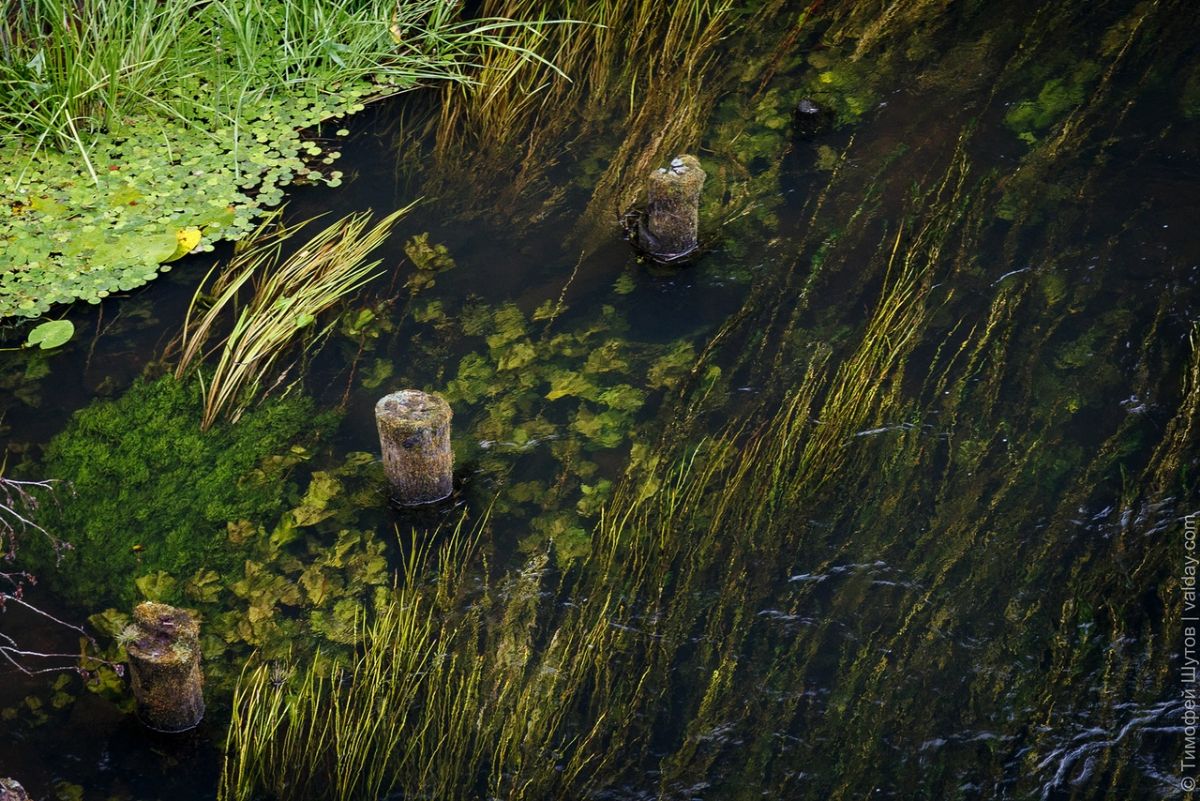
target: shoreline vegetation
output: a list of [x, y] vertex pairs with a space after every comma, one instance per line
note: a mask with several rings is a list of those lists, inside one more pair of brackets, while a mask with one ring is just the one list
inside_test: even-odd
[[255, 229], [256, 218], [281, 202], [285, 185], [308, 182], [340, 185], [338, 139], [349, 132], [338, 122], [371, 102], [435, 83], [468, 83], [476, 78], [488, 51], [502, 51], [515, 60], [540, 58], [514, 39], [527, 26], [509, 19], [464, 19], [457, 3], [440, 0], [287, 0], [22, 0], [6, 5], [0, 23], [0, 318], [40, 316], [56, 304], [79, 300], [96, 303], [113, 292], [134, 290], [189, 252], [211, 250], [217, 240], [238, 240]]
[[[891, 786], [897, 796], [1152, 797], [1174, 780], [1162, 732], [1179, 709], [1172, 667], [1182, 621], [1167, 532], [1197, 490], [1200, 335], [1185, 253], [1165, 257], [1149, 288], [1126, 274], [1166, 201], [1152, 182], [1113, 180], [1176, 152], [1200, 113], [1199, 65], [1179, 0], [1092, 9], [1070, 1], [1027, 18], [986, 4], [805, 2], [655, 4], [649, 0], [482, 0], [483, 21], [459, 22], [454, 4], [235, 0], [82, 0], [110, 12], [113, 38], [139, 36], [146, 53], [99, 55], [78, 71], [29, 45], [31, 19], [9, 13], [0, 44], [22, 66], [26, 91], [53, 97], [52, 68], [89, 103], [0, 113], [0, 158], [21, 158], [1, 184], [25, 189], [0, 227], [0, 257], [25, 265], [0, 283], [0, 317], [141, 285], [172, 258], [259, 230], [196, 293], [178, 340], [177, 378], [144, 376], [115, 400], [93, 402], [25, 465], [75, 488], [58, 515], [80, 546], [58, 576], [99, 610], [88, 621], [108, 638], [116, 662], [132, 595], [199, 610], [212, 720], [224, 720], [218, 799], [695, 797], [857, 799]], [[423, 184], [452, 226], [495, 213], [562, 279], [580, 241], [586, 254], [549, 296], [520, 285], [467, 294], [452, 280], [482, 264], [470, 241], [423, 232], [403, 246], [414, 273], [394, 298], [368, 297], [330, 319], [337, 286], [359, 287], [375, 269], [366, 254], [399, 216], [344, 217], [308, 243], [326, 258], [278, 266], [279, 244], [297, 228], [257, 224], [291, 182], [341, 182], [329, 130], [301, 135], [383, 96], [448, 81], [430, 116]], [[694, 144], [712, 178], [702, 215], [722, 228], [720, 245], [686, 279], [740, 296], [727, 314], [697, 308], [687, 328], [639, 326], [638, 306], [690, 297], [632, 261], [586, 265], [588, 235], [628, 201], [650, 162]], [[340, 412], [398, 385], [443, 390], [462, 424], [455, 445], [470, 466], [459, 504], [436, 520], [388, 516], [377, 455], [330, 444], [340, 420], [321, 405], [319, 348], [347, 379]], [[235, 75], [180, 68], [183, 95], [162, 95], [150, 66], [207, 47]], [[789, 126], [798, 101], [811, 96], [828, 108], [837, 134], [803, 142]], [[220, 32], [218, 50], [186, 29], [156, 52], [149, 34], [171, 12]], [[422, 73], [377, 74], [379, 53], [424, 60]], [[92, 693], [128, 705], [122, 681], [106, 668]], [[72, 14], [76, 4], [34, 0], [19, 11]], [[580, 290], [572, 282], [590, 267], [612, 290]], [[580, 21], [516, 23], [525, 13]], [[300, 349], [300, 378], [281, 366]]]

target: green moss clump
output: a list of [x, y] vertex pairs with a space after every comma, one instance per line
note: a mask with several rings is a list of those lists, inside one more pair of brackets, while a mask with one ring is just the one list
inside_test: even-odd
[[47, 507], [46, 525], [73, 546], [56, 570], [48, 549], [25, 552], [62, 595], [76, 602], [130, 604], [137, 595], [134, 578], [157, 571], [186, 576], [203, 567], [222, 572], [241, 566], [242, 554], [226, 538], [227, 520], [264, 521], [277, 515], [286, 502], [288, 469], [303, 457], [302, 443], [312, 443], [333, 426], [334, 415], [315, 415], [310, 401], [298, 397], [270, 400], [247, 412], [236, 425], [219, 424], [203, 434], [199, 429], [200, 401], [195, 388], [166, 377], [153, 382], [139, 381], [120, 399], [95, 403], [75, 414], [67, 428], [51, 441], [45, 455], [45, 476], [63, 481], [56, 508]]

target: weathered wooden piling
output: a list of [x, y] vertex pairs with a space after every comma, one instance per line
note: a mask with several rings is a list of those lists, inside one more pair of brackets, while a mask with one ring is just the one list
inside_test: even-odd
[[834, 123], [834, 115], [831, 109], [812, 98], [802, 98], [793, 109], [793, 128], [794, 134], [797, 138], [807, 140], [812, 139], [826, 131]]
[[638, 245], [658, 262], [669, 262], [680, 260], [692, 254], [698, 247], [699, 208], [700, 196], [706, 177], [698, 159], [691, 155], [680, 155], [671, 161], [670, 166], [653, 171], [649, 178], [647, 211], [641, 222], [638, 234]]
[[30, 801], [30, 798], [20, 783], [13, 779], [9, 778], [0, 778], [0, 801]]
[[399, 504], [408, 506], [425, 504], [444, 499], [452, 493], [453, 455], [450, 438], [451, 407], [440, 395], [414, 390], [402, 390], [390, 394], [379, 400], [375, 407], [376, 419], [384, 465], [392, 499]]
[[159, 603], [145, 601], [134, 609], [134, 620], [126, 649], [129, 657], [130, 674], [138, 718], [150, 729], [170, 733], [186, 731], [198, 725], [204, 716], [203, 677], [200, 665], [199, 624], [190, 612]]

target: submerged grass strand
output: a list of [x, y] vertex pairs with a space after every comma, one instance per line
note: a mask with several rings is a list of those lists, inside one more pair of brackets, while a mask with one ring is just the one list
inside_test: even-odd
[[[278, 262], [281, 245], [307, 223], [303, 223], [276, 230], [260, 229], [261, 237], [240, 250], [214, 285], [216, 298], [202, 316], [193, 321], [204, 286], [196, 291], [181, 337], [181, 354], [175, 377], [182, 378], [203, 359], [203, 350], [221, 321], [233, 316], [232, 328], [221, 339], [217, 362], [204, 380], [206, 386], [202, 429], [206, 429], [224, 414], [235, 422], [244, 408], [262, 393], [275, 365], [296, 338], [312, 328], [322, 313], [360, 288], [372, 277], [379, 262], [366, 259], [387, 237], [395, 223], [411, 209], [411, 205], [392, 212], [368, 230], [370, 213], [351, 215], [325, 228], [289, 257]], [[238, 308], [243, 288], [249, 285], [252, 294], [244, 307]]]

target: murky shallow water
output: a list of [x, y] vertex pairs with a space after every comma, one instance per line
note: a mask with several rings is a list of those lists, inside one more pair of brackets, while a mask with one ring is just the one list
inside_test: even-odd
[[[514, 199], [505, 191], [514, 176], [468, 160], [472, 181], [440, 180], [452, 168], [425, 155], [418, 169], [398, 121], [419, 117], [419, 99], [384, 104], [355, 120], [343, 190], [298, 189], [288, 217], [395, 208], [421, 194], [427, 199], [379, 254], [385, 273], [358, 307], [395, 297], [376, 311], [391, 323], [366, 340], [336, 333], [308, 366], [303, 388], [323, 409], [345, 404], [336, 432], [295, 474], [285, 509], [296, 503], [313, 471], [334, 469], [349, 453], [376, 449], [372, 405], [389, 388], [452, 386], [460, 492], [439, 513], [399, 513], [379, 503], [340, 524], [378, 533], [394, 566], [402, 557], [392, 526], [424, 530], [499, 499], [484, 549], [497, 576], [552, 540], [565, 568], [596, 519], [583, 490], [619, 479], [635, 445], [650, 445], [664, 429], [697, 441], [729, 421], [758, 419], [801, 381], [806, 360], [827, 347], [833, 369], [853, 361], [889, 282], [910, 263], [926, 310], [902, 359], [885, 370], [838, 373], [847, 392], [879, 380], [883, 393], [837, 447], [820, 485], [789, 510], [790, 530], [767, 543], [737, 596], [713, 566], [695, 604], [709, 622], [718, 608], [740, 622], [688, 632], [648, 740], [622, 756], [598, 798], [951, 798], [1173, 797], [1181, 781], [1181, 517], [1195, 508], [1194, 384], [1185, 392], [1200, 277], [1200, 147], [1175, 90], [1197, 72], [1197, 48], [1165, 33], [1188, 9], [1125, 5], [1088, 17], [1030, 9], [1024, 24], [961, 8], [922, 45], [914, 33], [906, 57], [868, 54], [858, 67], [837, 48], [803, 36], [771, 84], [773, 100], [747, 80], [707, 119], [699, 141], [713, 196], [748, 192], [749, 205], [711, 202], [727, 219], [698, 263], [666, 274], [638, 264], [611, 224], [600, 238], [588, 236], [590, 186], [626, 128], [613, 122], [601, 140], [540, 143], [560, 161]], [[169, 740], [146, 735], [108, 694], [7, 674], [0, 691], [6, 738], [0, 773], [18, 776], [36, 797], [200, 798], [214, 795], [227, 700], [212, 680], [209, 721], [195, 734]], [[31, 457], [94, 397], [119, 397], [176, 331], [206, 263], [183, 263], [140, 293], [69, 313], [84, 336], [51, 358], [33, 397], [14, 394], [5, 402], [9, 444]], [[854, 120], [810, 140], [795, 140], [773, 120], [826, 73], [829, 95], [862, 96], [865, 106]], [[694, 417], [677, 383], [655, 382], [674, 349], [691, 345], [685, 370], [710, 341], [711, 395]], [[447, 246], [457, 265], [412, 293], [404, 240], [420, 232]], [[1033, 96], [1054, 120], [1022, 142], [1010, 110]], [[1157, 52], [1137, 40], [1124, 50], [1101, 43], [1128, 31], [1133, 19], [1164, 36]], [[736, 686], [706, 711], [697, 707], [718, 666], [736, 672]], [[41, 647], [54, 637], [9, 611], [4, 628]], [[55, 586], [71, 577], [48, 572], [37, 589], [38, 600], [57, 610]], [[230, 663], [260, 643], [244, 638], [216, 660]], [[526, 340], [536, 353], [514, 368], [502, 364]], [[630, 631], [654, 631], [653, 614], [630, 614]], [[594, 385], [552, 399], [573, 373]], [[1100, 63], [1071, 91], [1082, 60]], [[112, 575], [117, 598], [137, 575]], [[837, 423], [814, 414], [809, 437]], [[1074, 101], [1057, 108], [1053, 80]], [[62, 607], [73, 620], [99, 610]], [[244, 616], [240, 598], [220, 602]], [[1056, 39], [1037, 42], [1037, 24]], [[1021, 41], [1037, 54], [1022, 63]]]

